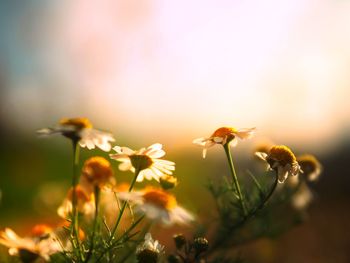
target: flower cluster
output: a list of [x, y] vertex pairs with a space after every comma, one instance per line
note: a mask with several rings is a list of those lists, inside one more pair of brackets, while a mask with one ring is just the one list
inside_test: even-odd
[[[131, 252], [136, 260], [143, 263], [155, 263], [164, 261], [165, 248], [147, 232], [152, 225], [171, 226], [175, 224], [189, 227], [196, 217], [180, 204], [171, 190], [179, 184], [175, 174], [175, 162], [162, 159], [166, 154], [160, 142], [137, 150], [110, 144], [115, 141], [112, 134], [94, 129], [88, 118], [63, 118], [55, 127], [38, 130], [39, 135], [61, 134], [73, 142], [73, 169], [72, 184], [57, 211], [58, 216], [65, 221], [54, 228], [43, 225], [36, 225], [30, 234], [24, 237], [18, 236], [13, 230], [6, 228], [0, 234], [0, 244], [9, 248], [9, 255], [18, 257], [24, 262], [32, 262], [38, 259], [42, 261], [51, 261], [53, 256], [58, 255], [68, 262], [126, 262]], [[258, 216], [257, 212], [265, 207], [275, 191], [278, 182], [282, 184], [291, 176], [289, 187], [295, 187], [295, 194], [291, 200], [293, 205], [298, 209], [304, 208], [313, 197], [306, 183], [317, 180], [323, 168], [313, 155], [301, 155], [296, 157], [289, 147], [282, 145], [270, 145], [262, 148], [254, 155], [265, 162], [268, 170], [274, 171], [275, 176], [270, 188], [262, 189], [258, 179], [251, 175], [256, 189], [248, 193], [252, 195], [247, 199], [247, 191], [237, 176], [229, 145], [236, 146], [238, 139], [250, 139], [255, 132], [255, 128], [238, 129], [233, 127], [221, 127], [213, 132], [211, 136], [195, 139], [193, 143], [203, 148], [203, 159], [206, 155], [207, 149], [215, 145], [223, 145], [232, 177], [218, 190], [211, 188], [216, 202], [220, 219], [212, 247], [214, 249], [236, 236], [236, 231], [247, 222]], [[206, 262], [204, 258], [206, 254], [212, 253], [208, 240], [202, 236], [197, 237], [190, 241], [181, 234], [174, 236], [176, 253], [168, 256], [168, 262]], [[100, 156], [89, 157], [80, 165], [79, 147], [90, 149], [98, 148], [109, 153], [110, 160]], [[115, 171], [111, 159], [120, 162], [118, 167], [120, 171], [128, 171], [133, 174], [129, 182], [121, 182]], [[124, 249], [126, 253], [117, 254], [120, 249]], [[257, 192], [260, 195], [256, 198], [251, 194]], [[140, 187], [140, 182], [146, 183], [145, 187]], [[222, 201], [222, 195], [229, 196]], [[220, 259], [214, 262], [225, 262]], [[224, 233], [221, 237], [218, 233]]]

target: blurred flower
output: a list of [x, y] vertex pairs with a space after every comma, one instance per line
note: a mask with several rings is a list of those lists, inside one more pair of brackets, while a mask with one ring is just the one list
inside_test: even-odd
[[12, 230], [8, 228], [1, 232], [0, 233], [0, 244], [9, 247], [9, 254], [12, 256], [19, 256], [23, 262], [30, 262], [40, 257], [47, 261], [48, 261], [51, 255], [58, 252], [63, 251], [54, 233], [51, 228], [45, 225], [38, 225], [33, 228], [31, 236], [25, 237], [23, 238], [19, 236]]
[[[94, 197], [92, 193], [90, 194], [87, 193], [84, 188], [79, 185], [75, 186], [75, 190], [77, 201], [76, 205], [77, 204], [76, 208], [79, 213], [89, 216], [94, 214], [95, 209], [95, 204]], [[67, 196], [60, 207], [58, 208], [57, 212], [59, 216], [65, 219], [69, 217], [71, 215], [73, 207], [72, 203], [73, 193], [73, 188], [71, 188], [68, 193]]]
[[157, 263], [159, 259], [160, 255], [164, 253], [164, 246], [160, 245], [158, 241], [159, 240], [153, 240], [153, 239], [150, 233], [145, 234], [145, 240], [142, 244], [137, 247], [136, 251], [136, 255], [138, 262], [143, 263]]
[[297, 209], [298, 210], [302, 210], [306, 209], [313, 199], [313, 195], [311, 191], [305, 182], [303, 183], [302, 183], [296, 193], [293, 195], [291, 200], [293, 207]]
[[177, 183], [177, 178], [171, 175], [164, 175], [160, 177], [160, 183], [161, 187], [165, 190], [171, 189], [177, 186], [178, 182]]
[[104, 188], [102, 187], [107, 186], [113, 187], [116, 183], [112, 167], [109, 161], [104, 158], [99, 156], [95, 156], [90, 158], [86, 160], [82, 168], [82, 175], [80, 178], [80, 183], [81, 187], [85, 189], [88, 194], [94, 192], [94, 187]]
[[193, 246], [196, 251], [196, 253], [202, 253], [208, 250], [209, 244], [208, 240], [206, 238], [202, 237], [199, 237], [194, 239]]
[[303, 172], [303, 175], [307, 181], [314, 181], [318, 179], [322, 171], [322, 166], [315, 156], [309, 154], [305, 154], [297, 157], [297, 160]]
[[129, 201], [135, 204], [135, 210], [145, 213], [147, 217], [153, 220], [159, 220], [166, 225], [171, 225], [176, 223], [181, 224], [186, 224], [193, 220], [194, 220], [194, 216], [186, 210], [177, 204], [176, 198], [171, 194], [161, 189], [159, 189], [148, 187], [141, 191], [127, 192], [118, 193], [119, 198]]
[[267, 162], [268, 166], [268, 169], [274, 170], [277, 172], [278, 178], [279, 183], [283, 183], [287, 178], [289, 174], [294, 176], [298, 175], [301, 171], [300, 167], [293, 152], [286, 146], [282, 145], [274, 146], [270, 149], [268, 153], [260, 152], [256, 152], [255, 155], [261, 159]]
[[193, 143], [202, 147], [203, 147], [203, 158], [205, 158], [207, 149], [215, 145], [216, 144], [220, 144], [224, 145], [227, 143], [231, 142], [234, 147], [238, 142], [237, 137], [241, 139], [246, 139], [250, 138], [253, 134], [255, 130], [255, 128], [250, 128], [238, 129], [231, 127], [222, 127], [218, 129], [208, 138], [203, 137], [193, 140]]
[[94, 129], [90, 121], [86, 118], [64, 118], [60, 120], [58, 125], [52, 128], [46, 128], [38, 130], [38, 134], [43, 135], [49, 135], [58, 133], [73, 140], [78, 140], [81, 147], [87, 147], [89, 150], [97, 147], [104, 151], [108, 152], [111, 150], [111, 146], [110, 142], [115, 141], [112, 134], [101, 131]]
[[140, 172], [137, 178], [137, 182], [141, 182], [145, 178], [148, 180], [154, 179], [159, 182], [160, 177], [165, 174], [171, 175], [175, 168], [175, 163], [170, 161], [159, 159], [165, 155], [165, 152], [162, 148], [162, 144], [157, 143], [152, 145], [147, 148], [143, 148], [137, 151], [132, 150], [127, 147], [122, 147], [116, 146], [112, 149], [118, 153], [114, 154], [109, 154], [111, 158], [116, 160], [122, 162], [119, 166], [119, 170], [126, 171], [130, 170], [134, 173], [136, 169]]

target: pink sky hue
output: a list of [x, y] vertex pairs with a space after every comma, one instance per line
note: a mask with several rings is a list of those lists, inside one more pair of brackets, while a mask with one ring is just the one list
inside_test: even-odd
[[[40, 43], [43, 55], [41, 61], [45, 66], [46, 74], [57, 77], [57, 81], [50, 92], [58, 95], [55, 100], [31, 95], [42, 89], [44, 85], [37, 76], [21, 76], [18, 86], [28, 85], [25, 97], [23, 92], [12, 92], [9, 97], [20, 101], [23, 108], [14, 112], [19, 115], [27, 107], [39, 117], [34, 124], [60, 116], [82, 115], [89, 116], [106, 128], [114, 129], [116, 133], [142, 134], [152, 142], [158, 139], [186, 143], [194, 137], [209, 135], [216, 127], [223, 125], [235, 125], [239, 127], [258, 127], [261, 134], [270, 135], [279, 140], [316, 144], [321, 140], [335, 139], [345, 127], [349, 130], [350, 116], [348, 101], [350, 93], [350, 19], [350, 1], [305, 0], [285, 1], [201, 1], [79, 0], [71, 1], [65, 0], [53, 8], [45, 36]], [[52, 107], [52, 116], [43, 116], [42, 99]]]

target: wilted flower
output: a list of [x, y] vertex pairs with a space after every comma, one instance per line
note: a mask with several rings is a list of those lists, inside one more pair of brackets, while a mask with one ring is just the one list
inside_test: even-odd
[[294, 176], [298, 175], [301, 171], [300, 167], [293, 152], [286, 146], [282, 145], [274, 146], [270, 149], [268, 153], [260, 152], [256, 152], [255, 155], [268, 163], [268, 169], [274, 170], [277, 172], [278, 178], [279, 183], [283, 183], [287, 178], [289, 174]]
[[170, 225], [175, 223], [182, 224], [186, 224], [193, 220], [194, 220], [194, 216], [186, 210], [177, 204], [176, 198], [171, 194], [161, 189], [152, 188], [148, 187], [141, 191], [118, 193], [118, 196], [122, 199], [127, 200], [135, 204], [135, 210], [140, 211], [145, 213], [147, 217], [153, 220], [159, 220], [166, 225]]
[[[95, 209], [95, 204], [94, 197], [92, 193], [90, 194], [85, 191], [84, 188], [79, 185], [78, 184], [75, 188], [76, 200], [77, 200], [76, 207], [77, 211], [82, 214], [87, 215], [91, 215], [94, 213]], [[69, 217], [71, 215], [73, 207], [72, 203], [73, 195], [73, 188], [71, 188], [68, 193], [67, 196], [60, 207], [59, 207], [57, 211], [58, 215], [65, 219]]]
[[203, 158], [205, 158], [207, 149], [215, 145], [216, 144], [220, 144], [224, 145], [227, 143], [231, 142], [234, 147], [238, 142], [237, 138], [243, 139], [247, 139], [251, 137], [253, 134], [255, 130], [255, 128], [248, 128], [238, 129], [231, 127], [222, 127], [218, 129], [208, 138], [203, 137], [193, 140], [193, 143], [202, 147], [203, 147]]
[[85, 189], [87, 193], [93, 193], [95, 187], [103, 188], [101, 187], [108, 186], [113, 187], [116, 183], [112, 167], [109, 161], [104, 158], [99, 156], [95, 156], [90, 158], [86, 160], [82, 168], [82, 175], [80, 178], [80, 185]]
[[76, 141], [79, 141], [79, 145], [82, 147], [86, 147], [89, 149], [93, 149], [97, 147], [106, 152], [110, 151], [111, 147], [110, 141], [111, 142], [115, 141], [112, 134], [98, 130], [94, 129], [90, 121], [86, 118], [64, 118], [60, 120], [59, 124], [52, 128], [47, 128], [41, 129], [37, 131], [40, 135], [49, 135], [58, 133], [64, 135], [64, 136]]
[[137, 169], [139, 172], [137, 179], [137, 182], [141, 182], [145, 178], [148, 180], [154, 179], [159, 182], [160, 177], [165, 174], [171, 175], [175, 168], [175, 163], [170, 161], [159, 159], [165, 155], [165, 152], [162, 148], [162, 144], [157, 143], [152, 145], [147, 148], [143, 148], [137, 151], [132, 150], [127, 147], [122, 147], [116, 146], [112, 149], [118, 153], [114, 154], [109, 154], [111, 158], [121, 162], [123, 162], [119, 165], [119, 169], [123, 171], [127, 171], [129, 170], [133, 172]]
[[153, 239], [150, 233], [145, 234], [145, 240], [142, 244], [137, 247], [136, 252], [136, 256], [139, 263], [157, 263], [159, 258], [164, 252], [164, 248], [163, 246], [159, 244], [158, 240], [153, 240]]
[[19, 236], [12, 230], [8, 228], [1, 232], [0, 233], [0, 244], [1, 244], [9, 248], [9, 254], [13, 256], [18, 256], [25, 262], [35, 261], [34, 260], [40, 257], [47, 261], [48, 261], [51, 255], [58, 252], [63, 251], [56, 237], [51, 228], [45, 225], [38, 225], [33, 228], [31, 236], [25, 237], [23, 238]]
[[322, 171], [322, 166], [315, 156], [309, 154], [305, 154], [297, 157], [297, 160], [303, 172], [303, 175], [307, 181], [314, 181], [318, 179]]
[[303, 183], [302, 183], [296, 193], [293, 195], [291, 200], [293, 207], [297, 209], [297, 210], [301, 210], [306, 209], [313, 199], [313, 195], [311, 191], [305, 182]]

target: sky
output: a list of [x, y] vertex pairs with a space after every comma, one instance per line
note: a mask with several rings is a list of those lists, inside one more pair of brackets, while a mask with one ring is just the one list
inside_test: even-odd
[[176, 145], [182, 145], [197, 137], [208, 136], [219, 126], [257, 127], [259, 137], [272, 137], [274, 141], [317, 146], [322, 142], [335, 143], [350, 131], [350, 111], [347, 105], [350, 93], [350, 1], [345, 0], [243, 1], [204, 1], [74, 0], [47, 1], [29, 0], [24, 3], [16, 1], [3, 2], [1, 10], [0, 69], [2, 116], [10, 125], [26, 131], [55, 123], [60, 117], [73, 116], [86, 116], [103, 129], [111, 130], [117, 135], [139, 137], [152, 142], [160, 140]]

